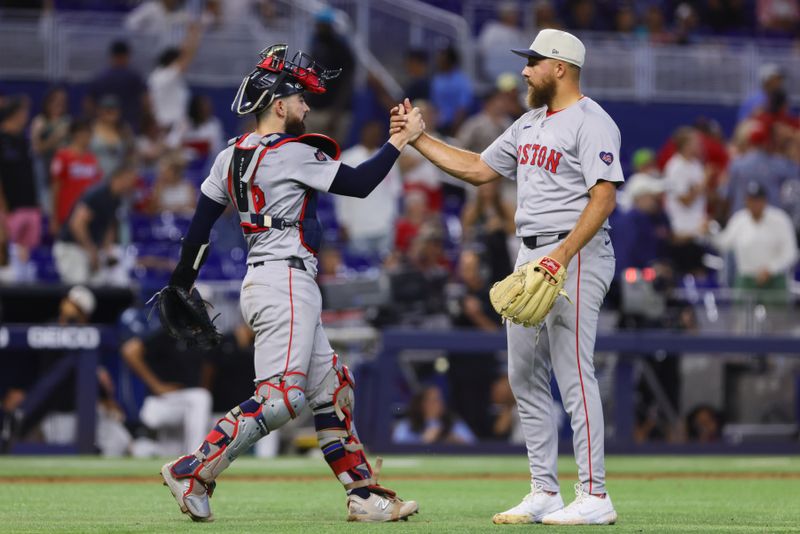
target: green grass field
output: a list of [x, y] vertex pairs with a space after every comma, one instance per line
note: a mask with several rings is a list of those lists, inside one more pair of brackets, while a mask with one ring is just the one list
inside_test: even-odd
[[[537, 532], [610, 530], [614, 532], [800, 532], [800, 457], [608, 457], [608, 486], [620, 519], [614, 527], [546, 527], [541, 525], [499, 526], [491, 524], [492, 515], [517, 503], [530, 490], [525, 457], [457, 456], [386, 457], [380, 481], [404, 497], [420, 501], [420, 513], [404, 523], [379, 525], [345, 523], [344, 493], [320, 458], [240, 459], [222, 476], [211, 504], [217, 520], [209, 524], [194, 524], [180, 510], [158, 476], [161, 460], [108, 460], [92, 457], [0, 457], [0, 532], [18, 533], [159, 532], [268, 532], [325, 534], [343, 532], [449, 532], [458, 533], [533, 530]], [[577, 472], [571, 458], [563, 457], [560, 464], [562, 492], [569, 503]]]

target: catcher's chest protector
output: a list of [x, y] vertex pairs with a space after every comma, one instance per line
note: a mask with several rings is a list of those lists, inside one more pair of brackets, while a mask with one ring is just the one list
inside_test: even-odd
[[287, 143], [300, 142], [317, 148], [317, 155], [324, 153], [334, 159], [338, 159], [340, 150], [336, 142], [325, 136], [317, 134], [308, 134], [296, 137], [285, 134], [271, 134], [262, 138], [259, 144], [251, 147], [241, 146], [240, 142], [246, 135], [236, 139], [228, 173], [228, 193], [239, 213], [241, 226], [245, 234], [251, 234], [273, 230], [282, 231], [288, 228], [298, 228], [301, 242], [306, 249], [316, 255], [320, 247], [322, 231], [316, 216], [317, 191], [307, 187], [299, 216], [291, 219], [276, 217], [264, 212], [267, 205], [267, 195], [257, 182], [256, 175], [260, 164], [269, 151], [278, 149]]

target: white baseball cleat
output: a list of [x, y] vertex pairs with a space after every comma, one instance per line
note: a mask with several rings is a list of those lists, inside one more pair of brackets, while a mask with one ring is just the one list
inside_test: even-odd
[[562, 499], [560, 493], [552, 494], [544, 490], [542, 485], [536, 483], [532, 483], [532, 491], [524, 497], [521, 503], [514, 507], [504, 512], [493, 515], [492, 523], [497, 524], [517, 524], [540, 523], [545, 515], [563, 508], [564, 504]]
[[550, 525], [603, 525], [614, 524], [617, 519], [617, 514], [607, 493], [601, 497], [584, 492], [582, 484], [578, 482], [575, 486], [576, 499], [566, 507], [547, 515], [542, 519], [542, 523]]
[[404, 501], [398, 498], [394, 492], [378, 486], [370, 486], [370, 497], [365, 499], [354, 494], [348, 495], [347, 502], [348, 513], [347, 520], [359, 522], [386, 522], [402, 520], [407, 520], [409, 516], [418, 513], [418, 504], [414, 501]]
[[178, 504], [182, 512], [190, 516], [193, 521], [200, 522], [209, 522], [214, 520], [210, 508], [209, 498], [213, 492], [215, 483], [207, 485], [193, 477], [184, 477], [178, 478], [172, 470], [173, 465], [182, 459], [164, 464], [161, 470], [161, 475], [164, 480], [164, 485], [168, 487]]

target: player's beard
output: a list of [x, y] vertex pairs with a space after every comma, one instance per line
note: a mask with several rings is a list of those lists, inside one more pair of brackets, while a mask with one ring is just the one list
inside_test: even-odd
[[538, 108], [547, 105], [549, 107], [556, 93], [556, 78], [551, 76], [545, 80], [543, 80], [539, 86], [534, 88], [532, 85], [528, 84], [527, 104], [532, 109]]
[[285, 132], [289, 134], [294, 136], [298, 136], [303, 135], [306, 131], [306, 127], [304, 123], [303, 117], [296, 117], [288, 116], [286, 120], [285, 128]]

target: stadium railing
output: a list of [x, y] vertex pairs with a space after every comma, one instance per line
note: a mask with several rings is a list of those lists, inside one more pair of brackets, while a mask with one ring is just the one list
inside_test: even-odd
[[[684, 333], [660, 330], [599, 333], [596, 342], [596, 352], [612, 352], [618, 355], [613, 372], [612, 411], [605, 414], [613, 429], [613, 434], [606, 439], [606, 451], [611, 453], [743, 453], [796, 452], [797, 442], [723, 443], [686, 444], [656, 443], [637, 444], [634, 440], [634, 426], [635, 388], [634, 365], [637, 359], [668, 353], [679, 353], [683, 358], [699, 355], [723, 358], [735, 354], [781, 354], [795, 358], [800, 357], [800, 336], [789, 334], [750, 335], [736, 335], [729, 333]], [[428, 331], [397, 329], [387, 329], [382, 332], [382, 344], [373, 381], [380, 386], [374, 389], [375, 400], [369, 410], [369, 423], [361, 422], [360, 430], [368, 429], [369, 433], [366, 440], [374, 451], [398, 453], [424, 453], [433, 450], [451, 453], [468, 452], [502, 453], [522, 450], [521, 446], [504, 443], [490, 442], [468, 447], [453, 445], [402, 445], [391, 442], [392, 429], [398, 410], [394, 399], [399, 371], [398, 363], [403, 352], [441, 350], [450, 353], [488, 353], [506, 350], [506, 337], [504, 333], [491, 334], [473, 331]], [[563, 452], [571, 450], [571, 444], [561, 439], [560, 448]]]

